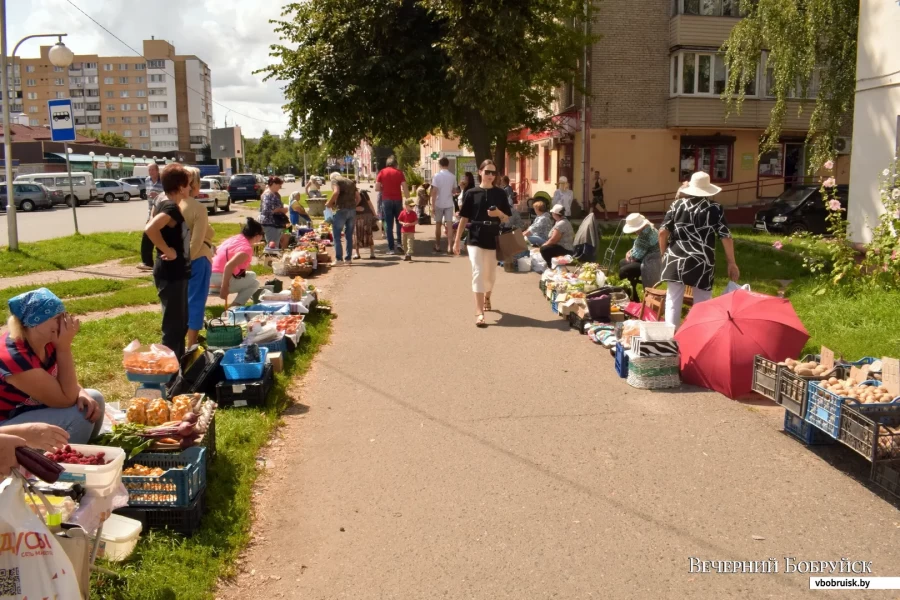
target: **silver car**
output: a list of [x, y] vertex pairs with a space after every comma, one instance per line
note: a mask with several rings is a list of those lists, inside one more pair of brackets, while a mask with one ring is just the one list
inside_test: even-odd
[[[25, 212], [29, 212], [39, 209], [48, 209], [52, 207], [53, 202], [49, 191], [43, 186], [39, 184], [25, 183], [13, 183], [13, 187], [14, 203], [17, 210], [21, 210]], [[7, 186], [0, 186], [0, 210], [6, 210], [8, 201], [7, 190]]]
[[106, 203], [110, 203], [118, 199], [123, 201], [127, 201], [131, 198], [121, 182], [110, 179], [95, 179], [96, 197], [101, 199]]
[[123, 188], [128, 195], [127, 201], [132, 198], [141, 196], [141, 189], [139, 185], [135, 183], [133, 183], [127, 179], [119, 179], [118, 181], [123, 187]]

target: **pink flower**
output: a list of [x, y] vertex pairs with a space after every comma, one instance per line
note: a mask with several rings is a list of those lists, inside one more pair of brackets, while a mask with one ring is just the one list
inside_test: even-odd
[[777, 250], [781, 250], [783, 247], [783, 245], [781, 241], [780, 240], [773, 242], [773, 248], [775, 248]]
[[831, 160], [829, 160], [824, 163], [824, 169], [828, 170], [832, 170], [834, 167], [834, 162]]
[[836, 182], [834, 177], [829, 177], [823, 182], [823, 186], [826, 188], [831, 188], [835, 187], [836, 183]]
[[835, 211], [843, 210], [840, 203], [839, 200], [833, 198], [828, 202], [828, 206], [830, 210]]

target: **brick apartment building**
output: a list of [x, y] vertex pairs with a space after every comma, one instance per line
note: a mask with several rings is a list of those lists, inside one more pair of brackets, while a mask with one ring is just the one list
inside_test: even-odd
[[106, 57], [95, 55], [76, 55], [68, 68], [53, 67], [48, 58], [49, 46], [41, 46], [39, 58], [17, 58], [11, 80], [14, 86], [11, 114], [13, 121], [23, 112], [28, 126], [48, 126], [47, 99], [72, 98], [76, 127], [115, 132], [127, 139], [130, 148], [152, 153], [179, 151], [198, 151], [209, 142], [213, 121], [210, 68], [199, 58], [192, 55], [177, 55], [173, 46], [165, 40], [143, 40], [143, 57], [128, 56]]
[[[678, 187], [695, 170], [706, 170], [725, 191], [718, 198], [724, 205], [750, 204], [758, 198], [774, 197], [806, 173], [806, 138], [813, 101], [790, 100], [779, 148], [759, 158], [759, 139], [767, 126], [774, 101], [764, 52], [755, 80], [748, 90], [741, 114], [726, 115], [726, 107], [719, 95], [724, 91], [727, 72], [720, 48], [738, 21], [738, 0], [603, 0], [596, 15], [595, 32], [603, 37], [594, 45], [592, 54], [590, 132], [590, 178], [597, 169], [606, 180], [605, 193], [607, 207], [614, 213], [621, 202], [627, 202], [626, 211], [659, 212]], [[553, 130], [542, 132], [521, 131], [514, 135], [537, 146], [534, 158], [508, 157], [507, 172], [516, 184], [520, 198], [553, 193], [560, 176], [565, 175], [573, 185], [577, 199], [582, 200], [582, 133], [580, 123], [581, 98], [569, 84], [558, 92]], [[840, 184], [849, 178], [849, 155], [838, 156], [837, 177]], [[430, 137], [425, 139], [433, 148], [441, 145]], [[809, 94], [814, 95], [817, 81], [813, 81]]]

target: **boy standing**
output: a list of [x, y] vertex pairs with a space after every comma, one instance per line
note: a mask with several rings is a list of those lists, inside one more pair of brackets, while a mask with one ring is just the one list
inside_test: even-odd
[[402, 247], [406, 252], [404, 261], [412, 261], [413, 247], [415, 237], [416, 225], [418, 221], [418, 217], [415, 209], [417, 200], [411, 199], [406, 200], [406, 207], [400, 214], [398, 219], [402, 226]]

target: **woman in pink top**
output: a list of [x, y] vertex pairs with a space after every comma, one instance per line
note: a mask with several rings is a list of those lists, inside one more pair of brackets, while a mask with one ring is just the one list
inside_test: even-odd
[[[255, 273], [247, 270], [250, 265], [253, 254], [253, 244], [260, 242], [263, 238], [264, 232], [262, 225], [252, 218], [247, 218], [246, 223], [240, 233], [227, 239], [218, 247], [212, 262], [212, 273], [210, 283], [210, 288], [213, 293], [218, 293], [219, 297], [225, 300], [228, 306], [243, 306], [260, 287]], [[228, 304], [228, 297], [232, 292], [237, 294], [233, 302]]]

